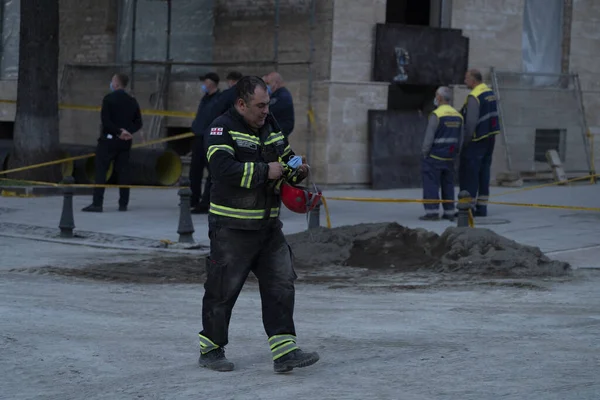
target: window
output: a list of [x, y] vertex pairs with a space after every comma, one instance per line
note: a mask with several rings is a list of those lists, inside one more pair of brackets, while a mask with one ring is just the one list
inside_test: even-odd
[[550, 150], [556, 150], [562, 163], [563, 162], [564, 164], [566, 151], [565, 147], [566, 145], [565, 141], [566, 131], [562, 129], [536, 129], [534, 149], [534, 160], [537, 162], [547, 163], [546, 152]]

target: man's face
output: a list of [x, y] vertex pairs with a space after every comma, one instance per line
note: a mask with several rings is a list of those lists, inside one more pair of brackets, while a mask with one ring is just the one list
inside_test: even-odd
[[471, 72], [467, 72], [465, 76], [465, 82], [466, 86], [470, 89], [472, 89], [476, 86], [476, 82], [475, 81], [470, 73]]
[[233, 80], [229, 80], [227, 81], [228, 83], [228, 87], [230, 88], [234, 86], [236, 86], [234, 85], [238, 82]]
[[203, 82], [206, 88], [208, 93], [212, 93], [216, 90], [217, 86], [215, 82], [210, 79], [205, 79]]
[[257, 86], [248, 103], [244, 102], [242, 99], [238, 99], [238, 104], [240, 112], [249, 126], [256, 129], [261, 128], [264, 124], [269, 112], [269, 106], [270, 98], [267, 92], [261, 87]]
[[114, 90], [120, 89], [121, 87], [120, 81], [116, 75], [112, 75], [114, 76], [111, 79], [111, 86], [113, 89]]

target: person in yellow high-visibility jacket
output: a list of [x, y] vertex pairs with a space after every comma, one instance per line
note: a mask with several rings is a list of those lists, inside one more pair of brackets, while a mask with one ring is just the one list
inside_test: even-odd
[[[462, 143], [463, 133], [463, 116], [450, 105], [452, 93], [448, 87], [440, 87], [436, 92], [434, 103], [437, 107], [430, 115], [421, 151], [423, 156], [422, 161], [423, 196], [424, 200], [438, 200], [440, 188], [442, 200], [454, 201], [454, 162], [458, 154]], [[426, 203], [424, 206], [426, 214], [419, 219], [423, 220], [439, 220], [439, 203]], [[454, 203], [446, 202], [442, 204], [444, 210], [443, 219], [454, 220]]]
[[466, 72], [465, 83], [471, 91], [466, 100], [461, 112], [465, 120], [465, 139], [460, 158], [459, 176], [460, 190], [467, 190], [474, 201], [474, 210], [473, 215], [477, 217], [487, 217], [487, 204], [489, 196], [489, 187], [492, 159], [495, 142], [495, 136], [500, 133], [500, 128], [496, 97], [493, 91], [483, 82], [482, 73], [474, 68]]

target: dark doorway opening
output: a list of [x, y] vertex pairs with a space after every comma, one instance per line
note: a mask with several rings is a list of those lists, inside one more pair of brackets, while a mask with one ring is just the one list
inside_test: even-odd
[[390, 110], [420, 111], [427, 116], [434, 108], [433, 102], [437, 88], [438, 86], [422, 85], [393, 84], [389, 86], [388, 95], [388, 104], [387, 109]]
[[[189, 138], [174, 140], [167, 143], [167, 148], [172, 150], [181, 156], [185, 156], [192, 151], [193, 136]], [[167, 127], [167, 137], [171, 137], [185, 133], [190, 132], [190, 127]]]
[[13, 140], [14, 136], [14, 122], [12, 121], [0, 121], [0, 140]]
[[430, 26], [431, 6], [431, 0], [388, 0], [386, 6], [386, 23], [396, 23], [410, 25]]

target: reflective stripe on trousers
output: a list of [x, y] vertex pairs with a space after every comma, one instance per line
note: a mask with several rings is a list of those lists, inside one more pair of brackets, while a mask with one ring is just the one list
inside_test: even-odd
[[199, 334], [199, 337], [201, 354], [205, 354], [209, 352], [218, 348], [219, 346], [217, 345], [208, 338], [204, 336], [201, 334]]
[[296, 337], [292, 335], [275, 335], [268, 339], [268, 340], [272, 354], [273, 360], [276, 360], [281, 357], [297, 349], [296, 341]]

